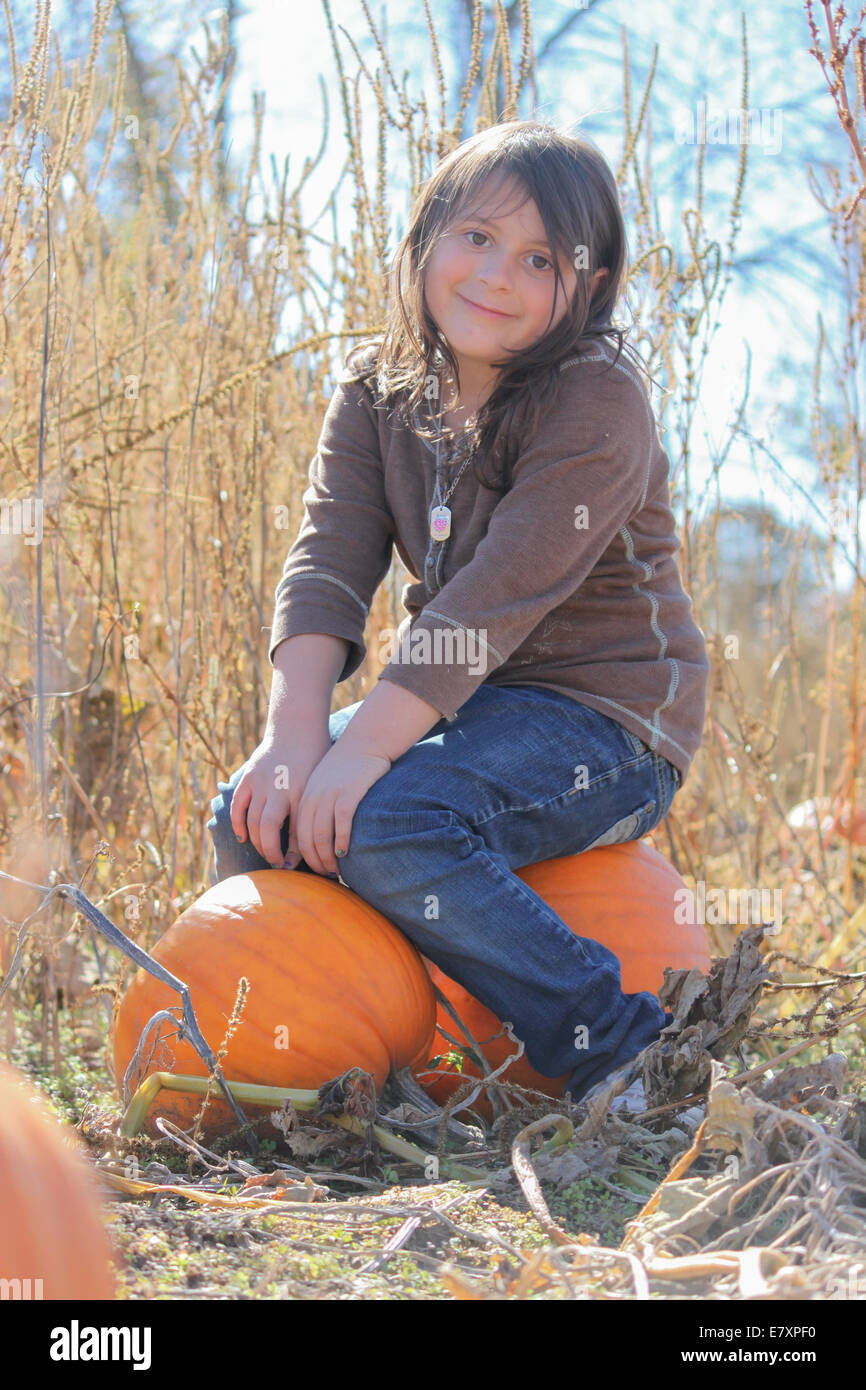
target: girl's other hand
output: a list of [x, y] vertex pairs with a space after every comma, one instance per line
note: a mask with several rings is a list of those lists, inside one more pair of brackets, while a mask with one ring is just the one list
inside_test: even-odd
[[[251, 756], [233, 793], [230, 811], [231, 824], [239, 841], [243, 842], [248, 836], [257, 851], [275, 868], [296, 867], [301, 858], [297, 837], [298, 808], [310, 775], [331, 747], [327, 720], [320, 729], [308, 730], [275, 740], [267, 735]], [[285, 866], [281, 845], [281, 827], [289, 817], [289, 838]]]
[[302, 800], [296, 823], [296, 830], [304, 860], [314, 872], [326, 875], [338, 874], [340, 859], [348, 852], [355, 810], [367, 791], [390, 770], [392, 764], [387, 756], [360, 752], [341, 747], [339, 738], [310, 776]]

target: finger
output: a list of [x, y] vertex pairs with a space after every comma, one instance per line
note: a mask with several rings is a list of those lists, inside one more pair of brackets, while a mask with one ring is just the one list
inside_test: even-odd
[[302, 797], [296, 818], [296, 834], [300, 852], [308, 866], [314, 872], [323, 873], [324, 869], [318, 857], [312, 836], [312, 804]]
[[286, 860], [286, 867], [296, 868], [301, 859], [301, 853], [297, 835], [297, 823], [299, 798], [289, 806], [289, 829]]
[[262, 853], [261, 844], [261, 819], [264, 808], [264, 804], [260, 796], [253, 799], [247, 814], [247, 821], [249, 840], [260, 855]]
[[281, 832], [285, 817], [285, 806], [282, 798], [272, 797], [267, 800], [262, 816], [260, 825], [261, 853], [272, 867], [282, 868], [284, 857], [281, 846]]
[[243, 777], [238, 783], [233, 793], [230, 805], [230, 821], [237, 839], [242, 842], [247, 835], [246, 813], [252, 794], [250, 783]]
[[335, 804], [334, 811], [334, 850], [336, 859], [340, 861], [348, 851], [350, 845], [351, 831], [355, 807], [352, 803], [338, 800]]
[[329, 800], [320, 803], [314, 815], [313, 826], [313, 842], [324, 873], [332, 875], [338, 873], [337, 863], [334, 851], [334, 814], [333, 805]]

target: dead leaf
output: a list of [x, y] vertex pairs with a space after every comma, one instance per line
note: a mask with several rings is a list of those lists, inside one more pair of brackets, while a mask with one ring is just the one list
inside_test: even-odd
[[728, 1055], [744, 1037], [770, 970], [760, 952], [765, 927], [760, 925], [744, 928], [737, 936], [730, 956], [714, 959], [708, 977], [696, 970], [668, 971], [658, 998], [673, 1013], [673, 1021], [642, 1055], [643, 1083], [651, 1106], [662, 1105], [706, 1089], [712, 1076], [712, 1062]]
[[704, 1124], [704, 1145], [708, 1147], [742, 1154], [749, 1166], [758, 1169], [766, 1165], [767, 1157], [762, 1145], [755, 1135], [755, 1120], [762, 1112], [762, 1103], [745, 1088], [740, 1090], [731, 1082], [719, 1079], [711, 1088], [707, 1101], [707, 1112]]
[[769, 1079], [758, 1080], [751, 1088], [763, 1101], [784, 1107], [791, 1106], [798, 1108], [810, 1100], [821, 1100], [819, 1092], [828, 1087], [837, 1097], [842, 1095], [849, 1067], [847, 1056], [839, 1051], [812, 1064], [800, 1066], [787, 1066], [777, 1075]]
[[345, 1130], [322, 1131], [305, 1128], [299, 1128], [287, 1137], [286, 1142], [294, 1158], [305, 1158], [316, 1157], [327, 1149], [346, 1144], [349, 1137]]
[[684, 1235], [699, 1241], [725, 1215], [730, 1197], [737, 1184], [724, 1173], [711, 1178], [689, 1178], [663, 1183], [657, 1191], [657, 1200], [652, 1210], [640, 1214], [628, 1225], [626, 1235], [620, 1248], [625, 1250], [644, 1245], [648, 1241], [656, 1246], [662, 1238], [666, 1243], [675, 1236]]
[[539, 1181], [564, 1189], [579, 1180], [584, 1179], [596, 1173], [608, 1178], [619, 1162], [619, 1146], [605, 1146], [595, 1140], [582, 1144], [573, 1144], [554, 1154], [539, 1152], [533, 1156], [533, 1166]]
[[274, 1127], [286, 1138], [298, 1127], [298, 1115], [290, 1099], [284, 1097], [278, 1110], [270, 1112], [269, 1118]]
[[695, 1000], [706, 994], [709, 988], [709, 979], [698, 967], [687, 970], [672, 970], [666, 966], [664, 983], [658, 994], [659, 1001], [664, 1008], [668, 1008], [672, 1012], [674, 1024], [680, 1027], [685, 1026], [688, 1014]]
[[260, 1174], [249, 1177], [241, 1190], [242, 1194], [254, 1189], [275, 1189], [269, 1194], [275, 1200], [296, 1202], [313, 1201], [322, 1196], [326, 1195], [329, 1189], [315, 1184], [308, 1174], [303, 1183], [292, 1180], [282, 1171], [276, 1170], [268, 1174]]

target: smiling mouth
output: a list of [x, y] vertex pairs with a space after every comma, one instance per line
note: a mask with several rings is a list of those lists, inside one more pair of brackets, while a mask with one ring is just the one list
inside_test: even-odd
[[485, 306], [478, 304], [457, 292], [459, 297], [466, 303], [479, 311], [494, 317], [513, 317], [514, 315], [504, 313], [503, 311], [498, 311], [489, 309]]

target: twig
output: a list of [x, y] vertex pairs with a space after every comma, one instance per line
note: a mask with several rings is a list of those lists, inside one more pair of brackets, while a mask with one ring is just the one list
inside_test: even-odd
[[553, 1220], [543, 1195], [529, 1156], [532, 1138], [553, 1126], [561, 1142], [567, 1142], [572, 1138], [574, 1131], [572, 1122], [562, 1115], [553, 1113], [527, 1125], [516, 1135], [511, 1147], [511, 1158], [515, 1173], [532, 1212], [546, 1233], [559, 1245], [574, 1245], [574, 1237], [566, 1232]]
[[734, 1085], [739, 1086], [751, 1081], [771, 1067], [775, 1067], [806, 1048], [835, 1035], [844, 1027], [866, 1016], [866, 1007], [815, 1034], [801, 1040], [786, 1050], [751, 1069], [728, 1078]]
[[[846, 12], [841, 4], [833, 16], [830, 0], [821, 0], [825, 15], [828, 30], [830, 49], [829, 61], [833, 76], [827, 72], [825, 56], [820, 47], [817, 28], [813, 17], [812, 0], [806, 0], [807, 15], [814, 46], [810, 51], [818, 60], [834, 100], [841, 125], [849, 140], [853, 153], [862, 172], [866, 176], [866, 155], [857, 135], [856, 122], [850, 108], [844, 75], [845, 61], [852, 41], [856, 35], [864, 18], [862, 10], [859, 20], [852, 29], [847, 43], [840, 49], [841, 25]], [[849, 220], [866, 188], [865, 184], [860, 190], [845, 215], [844, 220]]]
[[45, 895], [36, 912], [42, 912], [54, 897], [67, 898], [111, 944], [117, 947], [131, 960], [177, 993], [181, 997], [182, 1011], [179, 1033], [189, 1041], [210, 1072], [213, 1071], [232, 1111], [242, 1128], [249, 1131], [248, 1138], [254, 1152], [258, 1152], [258, 1142], [238, 1103], [227, 1086], [217, 1059], [201, 1032], [191, 1002], [189, 986], [177, 978], [128, 937], [91, 903], [77, 885], [62, 882], [51, 887], [30, 883], [0, 870], [0, 877], [31, 887]]
[[[261, 1175], [261, 1170], [254, 1165], [231, 1156], [221, 1157], [187, 1134], [171, 1121], [162, 1116], [156, 1116], [154, 1122], [156, 1127], [169, 1141], [186, 1150], [200, 1160], [206, 1168], [213, 1172], [233, 1170], [245, 1177]], [[307, 1175], [296, 1169], [292, 1170], [302, 1178]]]
[[[224, 1060], [230, 1041], [240, 1022], [249, 989], [249, 980], [244, 976], [240, 976], [232, 1013], [227, 1024], [226, 1031], [220, 1047], [217, 1059], [217, 1065]], [[193, 1138], [198, 1139], [200, 1135], [205, 1113], [210, 1103], [215, 1075], [213, 1070], [208, 1079], [209, 1083], [193, 1125]]]
[[[440, 1124], [438, 1156], [441, 1163], [445, 1149], [445, 1139], [448, 1123], [453, 1113], [460, 1109], [464, 1109], [471, 1105], [483, 1089], [491, 1088], [491, 1100], [500, 1093], [501, 1086], [509, 1084], [498, 1082], [498, 1077], [515, 1061], [519, 1060], [523, 1054], [525, 1046], [522, 1040], [517, 1040], [518, 1052], [509, 1055], [495, 1070], [489, 1070], [489, 1064], [485, 1063], [488, 1071], [487, 1075], [475, 1081], [470, 1077], [447, 1099]], [[464, 1093], [468, 1090], [469, 1094], [463, 1099]]]

